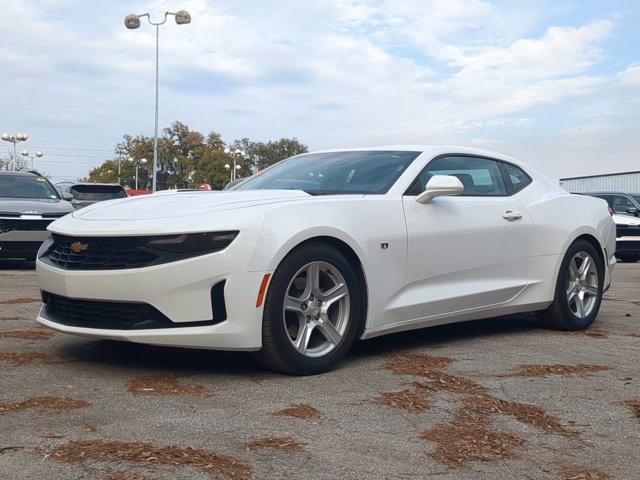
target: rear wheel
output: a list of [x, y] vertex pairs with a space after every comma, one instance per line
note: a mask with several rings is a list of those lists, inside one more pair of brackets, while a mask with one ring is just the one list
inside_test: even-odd
[[320, 243], [310, 243], [296, 250], [285, 258], [274, 274], [268, 290], [263, 317], [262, 339], [264, 347], [254, 355], [260, 363], [268, 368], [291, 374], [304, 375], [323, 372], [331, 369], [345, 356], [355, 339], [361, 320], [362, 298], [356, 273], [347, 259], [334, 247]]
[[546, 325], [553, 328], [568, 330], [580, 330], [588, 328], [593, 322], [598, 314], [602, 299], [604, 278], [604, 266], [601, 255], [588, 241], [578, 240], [570, 246], [561, 265], [557, 280], [554, 300], [552, 304], [543, 314], [543, 319]]

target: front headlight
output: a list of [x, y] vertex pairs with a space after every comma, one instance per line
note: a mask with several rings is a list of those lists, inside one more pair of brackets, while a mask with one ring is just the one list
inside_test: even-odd
[[239, 232], [237, 231], [225, 231], [221, 232], [210, 232], [183, 234], [165, 236], [153, 237], [144, 245], [145, 249], [152, 251], [166, 252], [181, 255], [199, 255], [216, 252], [225, 249], [235, 239]]

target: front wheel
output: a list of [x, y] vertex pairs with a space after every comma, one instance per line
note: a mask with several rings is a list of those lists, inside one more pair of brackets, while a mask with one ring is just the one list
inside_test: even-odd
[[271, 369], [291, 374], [302, 375], [320, 373], [331, 369], [345, 356], [354, 341], [360, 325], [362, 313], [362, 295], [355, 270], [348, 260], [334, 247], [320, 243], [311, 243], [298, 248], [288, 255], [274, 273], [268, 289], [263, 316], [262, 349], [254, 354], [259, 363]]
[[571, 245], [567, 251], [560, 268], [556, 285], [554, 301], [548, 309], [542, 313], [544, 323], [549, 327], [566, 330], [583, 330], [588, 328], [598, 315], [603, 293], [604, 273], [604, 264], [601, 256], [594, 246], [583, 240], [578, 240]]

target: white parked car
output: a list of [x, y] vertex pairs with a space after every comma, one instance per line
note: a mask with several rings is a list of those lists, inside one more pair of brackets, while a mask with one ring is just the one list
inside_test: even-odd
[[615, 212], [612, 216], [617, 229], [617, 242], [616, 255], [621, 261], [634, 262], [640, 260], [640, 218], [633, 216], [622, 214], [616, 214]]
[[230, 191], [151, 195], [104, 202], [78, 211], [51, 224], [52, 237], [40, 251], [36, 269], [44, 303], [37, 321], [65, 333], [162, 345], [254, 351], [257, 359], [268, 367], [295, 374], [311, 374], [332, 368], [347, 352], [355, 340], [428, 326], [537, 310], [549, 326], [571, 330], [588, 328], [597, 316], [603, 292], [609, 287], [617, 235], [605, 201], [568, 193], [521, 162], [501, 154], [466, 148], [431, 146], [394, 146], [320, 152], [292, 157], [252, 177]]

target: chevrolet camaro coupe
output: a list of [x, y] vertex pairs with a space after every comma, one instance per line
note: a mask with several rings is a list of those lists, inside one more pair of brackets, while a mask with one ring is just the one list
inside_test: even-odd
[[467, 148], [431, 146], [394, 146], [317, 152], [292, 157], [262, 171], [225, 192], [185, 192], [106, 201], [77, 211], [50, 224], [51, 237], [38, 252], [37, 273], [44, 304], [36, 320], [45, 326], [71, 334], [160, 345], [251, 351], [264, 366], [292, 374], [312, 374], [328, 370], [346, 355], [355, 340], [434, 325], [535, 311], [549, 327], [571, 330], [587, 329], [596, 318], [615, 263], [616, 231], [605, 200], [568, 193], [525, 164], [502, 154]]

